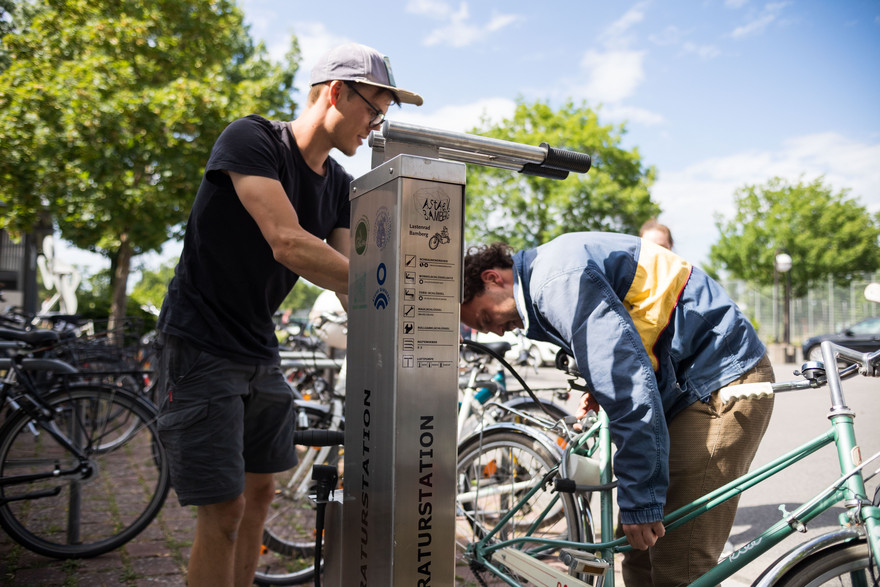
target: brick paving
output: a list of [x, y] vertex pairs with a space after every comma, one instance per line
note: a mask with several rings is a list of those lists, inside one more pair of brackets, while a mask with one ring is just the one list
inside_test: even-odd
[[28, 587], [141, 587], [182, 587], [186, 585], [185, 573], [195, 522], [195, 509], [178, 505], [176, 496], [172, 490], [156, 519], [136, 538], [121, 548], [94, 558], [74, 560], [57, 560], [33, 553], [17, 544], [4, 532], [0, 530], [0, 585]]

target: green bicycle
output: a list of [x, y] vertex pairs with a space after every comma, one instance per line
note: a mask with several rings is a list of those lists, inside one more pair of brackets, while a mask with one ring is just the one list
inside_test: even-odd
[[[625, 538], [613, 539], [611, 445], [608, 418], [600, 412], [581, 433], [571, 431], [571, 419], [558, 421], [557, 430], [565, 430], [570, 440], [564, 451], [558, 450], [537, 430], [485, 429], [481, 437], [460, 448], [458, 470], [458, 553], [484, 585], [483, 573], [514, 587], [526, 584], [550, 587], [614, 587], [613, 555], [630, 549]], [[839, 528], [797, 545], [760, 573], [754, 586], [880, 585], [880, 489], [869, 499], [866, 482], [879, 473], [880, 451], [863, 461], [855, 436], [854, 413], [845, 402], [841, 381], [854, 376], [880, 377], [880, 352], [859, 353], [826, 341], [822, 343], [823, 362], [806, 362], [801, 370], [802, 380], [779, 383], [748, 384], [729, 389], [738, 396], [767, 394], [828, 386], [831, 402], [831, 428], [812, 440], [666, 516], [663, 521], [668, 532], [794, 465], [825, 446], [835, 444], [841, 473], [828, 487], [789, 513], [721, 561], [691, 585], [698, 587], [718, 585], [823, 513], [842, 503]], [[594, 522], [589, 506], [589, 493], [599, 493], [599, 541], [593, 539]], [[587, 457], [597, 473], [586, 485], [572, 466], [582, 467]], [[839, 359], [850, 366], [840, 367]]]

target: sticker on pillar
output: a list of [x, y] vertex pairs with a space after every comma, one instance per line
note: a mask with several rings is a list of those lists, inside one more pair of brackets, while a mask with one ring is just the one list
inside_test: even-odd
[[446, 222], [450, 217], [450, 198], [441, 188], [423, 188], [415, 192], [413, 196], [419, 211], [424, 220], [429, 221]]
[[375, 225], [375, 243], [380, 250], [384, 249], [387, 244], [391, 234], [391, 216], [387, 207], [381, 205], [376, 212]]
[[354, 236], [354, 242], [355, 252], [359, 255], [364, 254], [368, 243], [370, 231], [369, 219], [365, 216], [361, 216], [356, 226]]
[[442, 244], [446, 244], [450, 243], [450, 237], [448, 232], [448, 228], [444, 226], [441, 231], [431, 236], [428, 243], [431, 250], [435, 250]]
[[349, 293], [349, 309], [352, 310], [356, 309], [361, 310], [366, 309], [367, 305], [367, 300], [366, 273], [359, 273], [353, 277]]
[[376, 275], [376, 280], [379, 286], [373, 295], [373, 304], [376, 309], [385, 309], [389, 303], [389, 297], [388, 290], [381, 286], [383, 286], [387, 278], [387, 269], [385, 263], [381, 263], [377, 266]]

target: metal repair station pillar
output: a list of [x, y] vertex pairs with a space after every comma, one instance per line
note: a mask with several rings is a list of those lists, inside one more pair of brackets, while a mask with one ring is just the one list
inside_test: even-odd
[[454, 584], [454, 516], [458, 379], [459, 312], [462, 253], [465, 164], [409, 155], [401, 155], [376, 167], [352, 183], [352, 242], [348, 318], [347, 375], [341, 586], [373, 585], [450, 586]]
[[385, 120], [380, 131], [370, 133], [373, 169], [351, 183], [351, 238], [349, 283], [344, 475], [341, 505], [336, 497], [327, 507], [326, 559], [323, 576], [325, 584], [332, 587], [452, 587], [454, 583], [459, 337], [466, 164], [490, 166], [553, 179], [565, 179], [570, 172], [585, 173], [591, 164], [589, 155], [546, 145], [533, 146]]

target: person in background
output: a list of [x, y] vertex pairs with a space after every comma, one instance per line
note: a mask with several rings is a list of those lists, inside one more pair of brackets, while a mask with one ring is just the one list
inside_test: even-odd
[[387, 57], [364, 45], [346, 44], [321, 56], [311, 73], [311, 87], [304, 110], [294, 121], [271, 121], [254, 114], [232, 122], [214, 143], [187, 225], [183, 249], [159, 317], [159, 434], [169, 456], [172, 483], [181, 504], [198, 506], [195, 533], [186, 580], [190, 587], [251, 586], [259, 554], [264, 521], [274, 494], [273, 474], [295, 466], [293, 397], [281, 372], [273, 316], [300, 276], [345, 298], [347, 294], [351, 177], [329, 154], [334, 147], [349, 157], [382, 122], [391, 103], [422, 104], [421, 96], [396, 87]]
[[610, 417], [612, 437], [617, 448], [614, 459], [622, 531], [635, 550], [625, 553], [622, 571], [626, 585], [666, 587], [688, 584], [716, 564], [733, 523], [738, 501], [731, 500], [666, 535], [663, 516], [747, 472], [770, 420], [773, 397], [734, 397], [723, 403], [719, 391], [728, 386], [774, 380], [773, 369], [755, 330], [722, 288], [706, 274], [670, 251], [634, 236], [610, 233], [570, 233], [533, 249], [515, 252], [505, 243], [470, 248], [465, 258], [461, 321], [478, 331], [499, 334], [522, 327], [528, 338], [556, 343], [573, 356], [591, 391], [583, 399], [578, 418], [601, 406]]
[[644, 223], [641, 228], [639, 233], [640, 237], [655, 243], [667, 249], [672, 250], [674, 244], [670, 229], [665, 225], [658, 222], [655, 218], [651, 218]]

